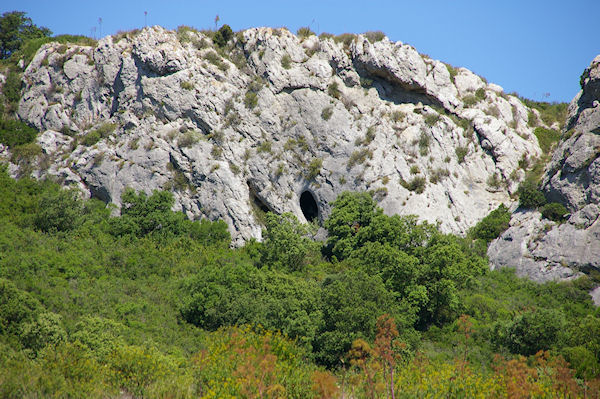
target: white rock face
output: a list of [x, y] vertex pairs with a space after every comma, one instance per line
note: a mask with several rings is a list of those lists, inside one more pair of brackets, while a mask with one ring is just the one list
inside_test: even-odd
[[420, 55], [413, 47], [386, 39], [372, 43], [360, 34], [349, 45], [312, 36], [303, 40], [284, 29], [256, 28], [241, 32], [225, 50], [217, 49], [206, 35], [194, 32], [172, 32], [156, 26], [118, 38], [105, 37], [95, 47], [44, 45], [24, 72], [25, 87], [19, 109], [20, 117], [44, 132], [38, 140], [50, 161], [50, 168], [37, 170], [36, 175], [53, 174], [105, 201], [119, 204], [121, 192], [127, 187], [147, 191], [164, 188], [175, 193], [176, 207], [192, 218], [224, 219], [229, 225], [236, 246], [251, 238], [261, 239], [260, 209], [293, 213], [301, 220], [305, 220], [298, 198], [308, 190], [317, 202], [319, 221], [328, 217], [331, 202], [344, 190], [372, 190], [386, 213], [416, 214], [423, 220], [440, 223], [442, 231], [463, 233], [501, 203], [509, 204], [523, 173], [518, 165], [523, 156], [536, 157], [542, 153], [527, 121], [528, 109], [517, 98], [505, 95], [497, 85], [490, 85], [464, 68], [455, 69]]
[[510, 228], [489, 246], [488, 254], [492, 267], [516, 267], [518, 274], [540, 281], [568, 279], [580, 275], [580, 271], [600, 270], [600, 180], [600, 106], [597, 101], [600, 97], [600, 56], [598, 56], [584, 72], [581, 81], [582, 89], [569, 106], [569, 115], [563, 138], [546, 169], [542, 182], [542, 188], [549, 201], [562, 203], [571, 213], [567, 221], [561, 225], [542, 219], [538, 212], [518, 212], [513, 215]]

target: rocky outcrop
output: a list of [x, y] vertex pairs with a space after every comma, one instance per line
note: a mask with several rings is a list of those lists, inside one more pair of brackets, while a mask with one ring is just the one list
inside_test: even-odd
[[[25, 86], [19, 108], [19, 117], [43, 131], [38, 140], [45, 158], [33, 172], [36, 176], [53, 175], [68, 184], [76, 184], [87, 194], [118, 205], [125, 186], [140, 190], [168, 189], [174, 193], [177, 208], [192, 218], [224, 219], [229, 225], [236, 244], [261, 236], [260, 214], [265, 210], [294, 213], [299, 219], [325, 219], [336, 196], [344, 190], [371, 190], [387, 214], [417, 214], [423, 220], [438, 222], [445, 232], [463, 233], [501, 203], [511, 203], [511, 197], [524, 173], [518, 166], [521, 158], [540, 156], [540, 149], [528, 123], [529, 110], [518, 98], [504, 94], [499, 86], [488, 83], [464, 68], [454, 68], [419, 54], [412, 46], [386, 39], [372, 43], [362, 34], [344, 42], [313, 36], [299, 38], [284, 29], [257, 28], [239, 32], [226, 48], [217, 48], [209, 37], [190, 29], [173, 32], [156, 27], [100, 40], [96, 48], [52, 43], [42, 46], [24, 73]], [[316, 202], [318, 213], [305, 215], [299, 199], [307, 191]]]
[[563, 203], [571, 213], [566, 223], [558, 224], [542, 219], [540, 213], [530, 211], [518, 212], [513, 215], [510, 228], [489, 246], [488, 253], [492, 267], [516, 267], [518, 274], [529, 277], [537, 281], [558, 280], [572, 277], [593, 269], [600, 270], [600, 211], [599, 206], [600, 192], [600, 57], [598, 55], [584, 72], [581, 79], [582, 89], [569, 106], [569, 116], [562, 139], [554, 153], [551, 161], [547, 166], [542, 181], [542, 190], [549, 201]]

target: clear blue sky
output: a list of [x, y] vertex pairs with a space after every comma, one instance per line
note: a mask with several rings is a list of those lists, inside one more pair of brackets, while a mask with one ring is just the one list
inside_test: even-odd
[[579, 76], [583, 70], [600, 51], [600, 36], [598, 32], [600, 17], [600, 0], [440, 0], [352, 1], [305, 0], [301, 1], [151, 0], [142, 1], [126, 0], [64, 0], [1, 0], [0, 12], [18, 10], [27, 12], [36, 24], [48, 27], [56, 34], [65, 33], [91, 35], [93, 27], [104, 35], [145, 26], [144, 10], [148, 12], [147, 23], [173, 29], [180, 25], [189, 25], [200, 29], [213, 27], [215, 16], [219, 14], [220, 24], [227, 23], [235, 30], [258, 26], [285, 27], [294, 32], [301, 26], [309, 26], [317, 33], [328, 32], [336, 34], [347, 32], [357, 33], [373, 30], [382, 30], [392, 39], [411, 44], [420, 52], [457, 66], [463, 66], [504, 87], [506, 92], [515, 91], [528, 98], [550, 101], [570, 101], [579, 89]]

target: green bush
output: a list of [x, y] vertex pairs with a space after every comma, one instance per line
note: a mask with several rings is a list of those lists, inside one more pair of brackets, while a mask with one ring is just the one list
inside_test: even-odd
[[213, 37], [213, 41], [217, 46], [222, 48], [226, 46], [229, 41], [233, 38], [233, 32], [230, 26], [226, 24], [214, 33]]
[[537, 127], [534, 131], [534, 133], [538, 141], [539, 145], [542, 150], [543, 154], [548, 154], [552, 147], [559, 141], [560, 137], [560, 132], [552, 129], [546, 129], [541, 127]]
[[449, 64], [445, 64], [450, 76], [451, 81], [454, 83], [455, 81], [455, 77], [457, 76], [458, 72], [457, 68]]
[[[180, 314], [184, 320], [202, 328], [213, 331], [223, 326], [248, 324], [273, 330], [277, 329], [291, 337], [297, 339], [309, 348], [317, 333], [317, 329], [321, 322], [321, 313], [319, 307], [319, 287], [317, 283], [279, 270], [272, 270], [266, 267], [259, 269], [247, 263], [248, 262], [219, 265], [208, 265], [200, 269], [198, 273], [184, 280], [180, 290]], [[280, 251], [282, 255], [296, 257], [296, 247], [286, 248], [272, 242], [273, 250]], [[273, 254], [269, 248], [262, 255]]]
[[281, 59], [281, 66], [286, 70], [291, 68], [291, 56], [290, 58], [289, 54], [284, 54]]
[[312, 35], [316, 35], [315, 34], [310, 28], [311, 27], [300, 27], [297, 31], [296, 33], [298, 37], [302, 38], [306, 38]]
[[81, 141], [85, 146], [91, 146], [95, 144], [99, 141], [105, 138], [109, 137], [110, 134], [113, 133], [117, 126], [117, 125], [112, 123], [106, 122], [101, 125], [97, 128], [86, 134]]
[[542, 192], [538, 189], [536, 184], [529, 180], [524, 180], [519, 186], [517, 192], [519, 196], [519, 200], [520, 204], [523, 208], [537, 208], [546, 204], [546, 200]]
[[368, 148], [361, 148], [363, 149], [353, 151], [351, 155], [348, 160], [347, 167], [351, 168], [358, 164], [362, 164], [366, 162], [367, 159], [372, 159], [373, 157], [373, 151]]
[[[542, 120], [546, 125], [550, 126], [557, 122], [559, 126], [559, 131], [563, 128], [566, 122], [568, 110], [568, 103], [556, 103], [540, 102], [527, 99], [520, 97], [520, 99], [525, 105], [538, 111]], [[535, 126], [538, 122], [536, 117], [529, 117], [533, 124], [529, 126]]]
[[495, 342], [509, 349], [511, 352], [527, 356], [531, 356], [541, 350], [548, 350], [559, 345], [559, 336], [564, 328], [565, 321], [562, 313], [556, 310], [544, 308], [526, 311], [504, 324], [497, 324], [494, 333], [494, 338]]
[[326, 121], [330, 119], [333, 114], [333, 108], [331, 107], [324, 107], [321, 114], [322, 119]]
[[355, 34], [347, 33], [343, 33], [345, 34], [341, 34], [334, 37], [334, 42], [337, 43], [342, 43], [345, 48], [348, 48], [352, 42], [356, 41], [356, 36]]
[[387, 290], [379, 276], [370, 276], [361, 271], [351, 271], [327, 277], [323, 282], [320, 300], [323, 314], [323, 323], [315, 338], [314, 349], [318, 362], [328, 366], [338, 366], [350, 348], [353, 341], [358, 338], [373, 340], [377, 318], [382, 314], [386, 313], [396, 316], [398, 311], [395, 305], [396, 301], [393, 293]]
[[462, 99], [465, 106], [470, 107], [480, 102], [480, 101], [476, 96], [472, 95], [467, 95]]
[[468, 147], [458, 146], [460, 147], [456, 147], [455, 151], [457, 158], [459, 164], [463, 163], [465, 159], [465, 158], [469, 151]]
[[5, 336], [10, 335], [17, 336], [21, 331], [21, 326], [27, 323], [30, 323], [37, 319], [38, 315], [43, 309], [42, 304], [30, 294], [17, 288], [14, 283], [4, 278], [0, 278], [0, 336]]
[[308, 167], [308, 171], [306, 175], [307, 179], [311, 180], [317, 177], [320, 173], [323, 162], [321, 158], [314, 158], [310, 163]]
[[64, 232], [75, 229], [81, 221], [83, 210], [83, 205], [76, 190], [67, 190], [59, 188], [45, 190], [39, 197], [38, 202], [38, 211], [35, 216], [33, 222], [35, 227], [40, 230], [47, 233]]
[[413, 191], [419, 194], [423, 193], [424, 190], [426, 186], [426, 180], [424, 177], [420, 176], [415, 176], [409, 181], [408, 182], [402, 179], [400, 183], [403, 187], [410, 191]]
[[96, 46], [97, 41], [89, 37], [77, 35], [70, 35], [66, 34], [52, 37], [46, 37], [34, 39], [25, 42], [21, 49], [15, 54], [15, 58], [23, 57], [25, 61], [25, 64], [29, 64], [39, 49], [44, 44], [54, 42], [65, 44], [72, 44], [84, 46]]
[[18, 120], [5, 120], [0, 117], [0, 143], [6, 145], [10, 148], [21, 145], [33, 142], [38, 134], [37, 130]]
[[548, 219], [558, 222], [564, 220], [565, 215], [567, 215], [568, 211], [562, 204], [558, 203], [549, 203], [542, 206], [540, 209], [542, 216]]
[[440, 115], [437, 113], [428, 113], [425, 117], [424, 119], [425, 123], [429, 126], [433, 126], [438, 123], [441, 119], [441, 115]]
[[469, 230], [469, 236], [475, 239], [480, 239], [488, 243], [496, 238], [509, 227], [511, 217], [511, 213], [502, 203], [498, 208], [494, 210]]
[[258, 97], [256, 92], [250, 90], [246, 92], [244, 99], [245, 106], [250, 109], [252, 109], [256, 107], [258, 103]]
[[332, 97], [336, 99], [339, 99], [341, 95], [341, 91], [340, 90], [337, 82], [332, 82], [328, 87], [328, 94]]
[[177, 143], [180, 148], [186, 148], [191, 147], [197, 143], [198, 143], [200, 139], [196, 131], [188, 131], [184, 133], [177, 139]]
[[484, 88], [480, 88], [476, 90], [475, 94], [476, 98], [480, 101], [485, 100], [487, 96], [487, 94]]
[[260, 249], [261, 256], [260, 261], [261, 265], [283, 270], [297, 271], [302, 270], [309, 265], [312, 261], [316, 263], [320, 260], [320, 254], [319, 247], [314, 241], [309, 238], [312, 231], [310, 225], [302, 225], [293, 214], [287, 213], [280, 215], [276, 215], [271, 213], [267, 213], [265, 223], [264, 242]]
[[186, 90], [192, 90], [194, 89], [194, 85], [192, 82], [186, 81], [181, 81], [180, 83], [180, 87]]
[[22, 82], [20, 73], [10, 70], [6, 77], [6, 79], [2, 87], [2, 93], [11, 108], [15, 110], [21, 97]]

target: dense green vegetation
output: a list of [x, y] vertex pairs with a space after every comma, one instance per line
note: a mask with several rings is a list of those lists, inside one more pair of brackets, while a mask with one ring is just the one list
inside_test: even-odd
[[[229, 235], [223, 222], [193, 222], [170, 210], [173, 198], [165, 191], [148, 195], [125, 190], [120, 217], [110, 217], [111, 210], [98, 200], [80, 200], [76, 191], [62, 189], [53, 183], [11, 179], [3, 168], [0, 174], [0, 364], [0, 396], [100, 397], [117, 395], [119, 391], [146, 397], [227, 397], [336, 397], [343, 388], [362, 397], [384, 396], [390, 370], [395, 370], [395, 392], [453, 392], [460, 387], [467, 397], [474, 393], [512, 392], [511, 373], [529, 370], [516, 355], [530, 356], [553, 370], [566, 370], [573, 391], [581, 392], [600, 372], [600, 319], [587, 294], [593, 283], [587, 277], [570, 283], [537, 284], [516, 278], [510, 270], [489, 272], [475, 242], [487, 242], [506, 227], [506, 208], [499, 207], [464, 239], [440, 233], [435, 226], [417, 222], [415, 217], [385, 216], [368, 194], [344, 193], [334, 202], [331, 216], [324, 222], [330, 236], [324, 245], [311, 239], [315, 227], [300, 225], [293, 215], [267, 215], [264, 243], [251, 242], [239, 249], [229, 249]], [[531, 381], [533, 389], [561, 392], [551, 375], [541, 374]], [[435, 384], [424, 387], [414, 373], [424, 369]], [[563, 357], [570, 362], [573, 372], [566, 368]], [[496, 352], [506, 360], [493, 361]], [[446, 381], [444, 375], [455, 375], [455, 380]]]

